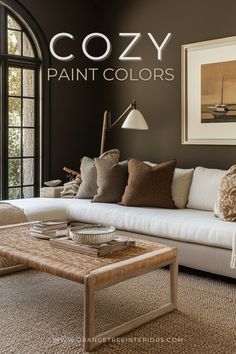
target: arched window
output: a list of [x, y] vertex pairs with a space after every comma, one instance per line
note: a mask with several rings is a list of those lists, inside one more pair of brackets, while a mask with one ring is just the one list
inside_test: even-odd
[[1, 146], [1, 193], [2, 199], [10, 199], [34, 197], [38, 194], [40, 179], [40, 143], [41, 139], [40, 132], [40, 113], [41, 109], [40, 104], [40, 78], [42, 59], [38, 44], [30, 29], [25, 22], [8, 8], [0, 3], [0, 81], [1, 85], [0, 92], [0, 120], [1, 134], [0, 138]]

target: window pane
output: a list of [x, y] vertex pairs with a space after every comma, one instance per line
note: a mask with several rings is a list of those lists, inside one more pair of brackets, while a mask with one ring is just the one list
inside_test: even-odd
[[[33, 65], [37, 52], [33, 39], [24, 27], [20, 20], [14, 18], [14, 14], [9, 15], [7, 11], [6, 21], [4, 21], [5, 27], [5, 54], [9, 54], [6, 64], [6, 71], [5, 75], [8, 81], [6, 96], [7, 100], [6, 105], [7, 114], [5, 122], [6, 125], [3, 139], [4, 143], [4, 152], [3, 161], [5, 161], [5, 173], [8, 180], [6, 184], [6, 189], [9, 199], [33, 197], [35, 192], [35, 181], [38, 175], [38, 161], [35, 155], [38, 148], [37, 130], [38, 126], [37, 122], [38, 100], [36, 100], [36, 94], [38, 94], [38, 66]], [[37, 176], [35, 175], [36, 170]]]
[[9, 126], [20, 126], [21, 124], [21, 99], [17, 98], [9, 98]]
[[9, 95], [14, 96], [21, 96], [21, 69], [12, 67], [10, 67], [9, 70]]
[[34, 183], [34, 159], [23, 159], [23, 184], [26, 185], [33, 185]]
[[21, 155], [21, 129], [15, 128], [9, 128], [8, 139], [8, 156], [11, 157], [20, 157]]
[[30, 198], [34, 197], [34, 187], [24, 187], [23, 190], [23, 198]]
[[9, 186], [17, 186], [21, 185], [21, 159], [11, 159], [9, 160], [8, 161], [8, 182]]
[[34, 156], [34, 129], [23, 129], [23, 156]]
[[17, 55], [21, 55], [21, 47], [22, 46], [21, 39], [21, 32], [12, 30], [8, 30], [8, 54]]
[[30, 97], [34, 97], [35, 95], [34, 82], [35, 74], [34, 70], [24, 69], [23, 70], [23, 96]]
[[15, 199], [20, 199], [21, 197], [21, 188], [9, 188], [8, 192], [8, 196], [10, 200]]
[[34, 52], [31, 44], [28, 37], [24, 32], [23, 34], [23, 56], [30, 57], [34, 57]]
[[8, 28], [12, 29], [16, 29], [21, 30], [21, 28], [19, 24], [10, 16], [8, 14], [8, 19], [7, 17], [8, 23]]
[[23, 99], [23, 126], [28, 127], [34, 127], [35, 116], [34, 107], [34, 103], [35, 103], [33, 99]]

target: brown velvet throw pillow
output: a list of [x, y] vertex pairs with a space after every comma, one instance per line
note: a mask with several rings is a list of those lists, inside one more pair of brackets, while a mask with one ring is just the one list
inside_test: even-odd
[[104, 159], [96, 158], [95, 163], [97, 171], [97, 187], [98, 185], [97, 194], [93, 197], [93, 202], [110, 203], [116, 203], [120, 202], [124, 193], [125, 188], [127, 184], [128, 176], [128, 165], [127, 161], [125, 161], [115, 164], [112, 161]]
[[175, 208], [175, 204], [172, 198], [171, 190], [171, 186], [173, 178], [174, 171], [176, 166], [176, 160], [173, 160], [159, 164], [154, 166], [150, 166], [143, 162], [137, 160], [131, 159], [128, 163], [128, 171], [129, 173], [128, 184], [126, 187], [125, 192], [123, 196], [121, 204], [127, 206], [143, 206], [150, 207], [171, 208]]

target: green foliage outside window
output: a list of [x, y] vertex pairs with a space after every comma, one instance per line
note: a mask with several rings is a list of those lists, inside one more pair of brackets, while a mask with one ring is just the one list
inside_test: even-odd
[[0, 28], [1, 38], [6, 38], [3, 55], [6, 57], [6, 68], [4, 84], [7, 89], [6, 93], [2, 99], [7, 101], [6, 109], [4, 108], [2, 116], [4, 120], [4, 129], [4, 142], [6, 141], [2, 149], [3, 159], [4, 176], [6, 179], [6, 186], [0, 186], [3, 197], [8, 194], [8, 199], [26, 198], [34, 196], [35, 190], [35, 168], [38, 173], [38, 165], [36, 162], [36, 148], [35, 141], [36, 137], [37, 118], [36, 114], [38, 105], [36, 94], [37, 87], [36, 76], [39, 66], [38, 60], [32, 39], [27, 29], [14, 15], [10, 15], [7, 9], [0, 5], [0, 10], [1, 18], [6, 17], [6, 28]]

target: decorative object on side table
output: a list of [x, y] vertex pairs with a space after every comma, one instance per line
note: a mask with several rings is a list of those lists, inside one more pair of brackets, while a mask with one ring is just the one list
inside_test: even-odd
[[66, 172], [66, 177], [71, 181], [72, 181], [79, 175], [79, 171], [76, 171], [67, 167], [65, 167], [64, 166], [63, 171]]
[[107, 132], [111, 129], [123, 118], [126, 113], [130, 112], [127, 117], [122, 126], [122, 128], [126, 129], [141, 130], [148, 130], [148, 126], [141, 112], [137, 109], [135, 100], [133, 100], [132, 104], [130, 104], [122, 114], [112, 123], [111, 118], [111, 113], [107, 111], [104, 112], [103, 124], [101, 142], [100, 154], [103, 154], [105, 146], [105, 141]]
[[65, 171], [67, 175], [66, 176], [69, 180], [69, 182], [65, 183], [63, 187], [59, 185], [63, 182], [60, 179], [48, 181], [44, 182], [44, 184], [48, 187], [42, 187], [40, 190], [40, 197], [43, 198], [61, 198], [59, 197], [68, 198], [73, 198], [76, 194], [81, 183], [80, 173], [67, 167], [63, 167], [63, 171]]
[[53, 180], [44, 182], [44, 184], [48, 187], [56, 187], [60, 185], [62, 181], [59, 179], [55, 180]]
[[47, 186], [40, 189], [40, 197], [43, 198], [60, 198], [61, 194], [61, 193], [63, 190], [63, 186], [61, 186], [59, 185], [63, 182], [59, 179], [55, 180], [51, 180], [43, 183]]

